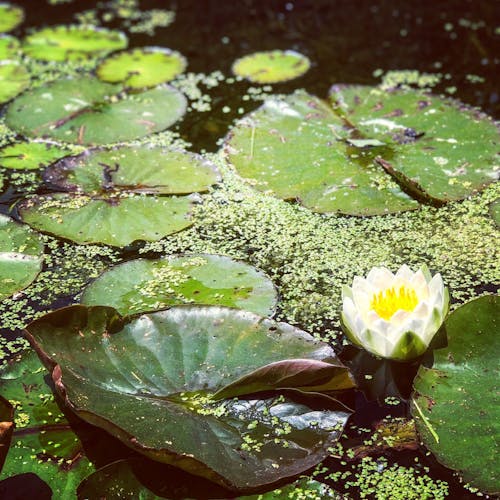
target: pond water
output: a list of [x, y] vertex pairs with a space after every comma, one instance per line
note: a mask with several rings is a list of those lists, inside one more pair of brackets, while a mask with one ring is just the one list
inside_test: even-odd
[[[133, 238], [116, 245], [104, 239], [79, 241], [63, 233], [60, 238], [25, 215], [26, 208], [19, 205], [28, 195], [51, 195], [61, 186], [40, 169], [26, 170], [2, 168], [3, 187], [0, 191], [0, 213], [42, 229], [44, 260], [41, 274], [26, 288], [0, 301], [0, 361], [7, 366], [26, 346], [20, 332], [31, 321], [48, 311], [79, 302], [84, 287], [111, 266], [138, 258], [156, 258], [175, 253], [217, 253], [245, 261], [266, 272], [279, 291], [276, 318], [306, 330], [333, 346], [340, 359], [354, 371], [360, 389], [345, 392], [338, 397], [354, 411], [338, 444], [316, 468], [305, 472], [348, 498], [450, 498], [471, 499], [484, 494], [465, 484], [458, 473], [441, 465], [416, 437], [409, 404], [412, 382], [421, 361], [411, 363], [381, 362], [345, 342], [339, 323], [341, 285], [381, 264], [396, 270], [403, 262], [415, 267], [426, 261], [433, 274], [441, 272], [452, 296], [452, 309], [471, 299], [498, 291], [498, 230], [492, 222], [493, 205], [499, 196], [498, 188], [490, 186], [484, 192], [436, 209], [430, 202], [421, 210], [371, 217], [314, 213], [296, 203], [251, 190], [218, 155], [235, 121], [258, 108], [271, 94], [290, 94], [298, 88], [325, 100], [333, 84], [404, 85], [423, 88], [478, 108], [495, 119], [500, 119], [499, 70], [500, 11], [498, 2], [447, 0], [440, 2], [313, 0], [243, 0], [236, 2], [210, 0], [140, 1], [141, 16], [134, 16], [137, 1], [88, 2], [55, 0], [15, 1], [24, 11], [24, 21], [9, 34], [21, 39], [42, 27], [86, 22], [126, 33], [129, 48], [152, 46], [165, 47], [183, 54], [188, 66], [171, 84], [187, 96], [188, 112], [165, 133], [158, 134], [155, 145], [181, 147], [204, 155], [220, 172], [224, 180], [190, 206], [197, 218], [194, 225], [146, 243]], [[84, 473], [68, 474], [84, 453], [97, 469], [122, 458], [135, 458], [139, 480], [160, 496], [167, 477], [171, 489], [168, 498], [235, 498], [235, 494], [202, 479], [155, 464], [74, 416], [65, 414], [84, 443], [84, 451], [69, 449], [64, 457], [74, 461], [66, 467], [35, 449], [17, 454], [15, 466], [6, 461], [7, 477], [0, 475], [0, 498], [51, 498], [72, 498]], [[233, 77], [232, 62], [246, 54], [277, 49], [296, 51], [310, 59], [311, 66], [303, 76], [282, 83], [260, 84]], [[40, 62], [33, 58], [15, 55], [29, 71], [33, 88], [56, 78], [94, 72], [100, 57], [79, 61]], [[0, 127], [0, 147], [22, 140], [22, 136], [6, 127], [7, 105], [3, 106]], [[30, 433], [19, 423], [12, 442]], [[64, 154], [77, 154], [85, 150], [71, 147]], [[383, 421], [392, 425], [385, 439]], [[127, 138], [136, 148], [143, 139]], [[103, 176], [113, 175], [106, 164]], [[79, 136], [90, 131], [84, 124]], [[287, 498], [278, 492], [273, 498]], [[186, 193], [206, 190], [193, 188]]]

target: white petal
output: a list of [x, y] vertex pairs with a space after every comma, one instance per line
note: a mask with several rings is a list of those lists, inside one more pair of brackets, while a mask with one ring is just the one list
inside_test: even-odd
[[390, 318], [390, 323], [393, 325], [398, 326], [409, 320], [410, 316], [414, 313], [413, 312], [400, 309]]
[[429, 287], [426, 279], [423, 272], [419, 269], [413, 276], [410, 281], [410, 285], [415, 291], [419, 300], [426, 300], [429, 296]]
[[353, 291], [353, 301], [358, 312], [361, 315], [366, 319], [366, 316], [370, 310], [370, 306], [373, 295], [361, 290]]
[[427, 301], [423, 301], [419, 302], [415, 309], [412, 312], [413, 315], [426, 321], [430, 315], [432, 311], [432, 310]]
[[439, 292], [443, 293], [444, 289], [444, 286], [442, 278], [440, 274], [441, 273], [439, 273], [434, 276], [433, 277], [429, 283], [429, 290], [431, 297]]
[[405, 264], [404, 263], [399, 269], [396, 274], [396, 277], [405, 282], [409, 282], [414, 274], [412, 270]]
[[367, 281], [374, 286], [378, 290], [382, 290], [391, 287], [393, 283], [394, 279], [394, 275], [391, 271], [384, 267], [375, 267], [370, 270], [367, 276]]
[[368, 330], [366, 336], [365, 343], [363, 344], [367, 350], [379, 356], [385, 357], [389, 356], [390, 352], [393, 347], [388, 341], [385, 335], [373, 330]]
[[351, 288], [345, 285], [343, 285], [342, 288], [342, 299], [349, 297], [352, 299], [353, 294]]

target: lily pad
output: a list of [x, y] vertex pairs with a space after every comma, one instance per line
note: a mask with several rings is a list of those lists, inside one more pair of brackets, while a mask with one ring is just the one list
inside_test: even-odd
[[113, 191], [123, 191], [156, 194], [183, 194], [207, 191], [210, 186], [220, 180], [220, 175], [215, 165], [198, 155], [184, 151], [150, 146], [128, 146], [107, 150], [101, 149], [89, 150], [78, 156], [67, 157], [46, 170], [44, 178], [59, 190], [78, 191], [88, 193], [109, 193]]
[[11, 31], [21, 24], [24, 19], [24, 13], [23, 9], [13, 4], [7, 3], [0, 3], [0, 33], [3, 33]]
[[416, 198], [438, 205], [448, 201], [462, 199], [479, 190], [498, 179], [500, 174], [500, 130], [491, 118], [459, 102], [431, 95], [415, 90], [399, 90], [385, 91], [378, 88], [359, 86], [334, 86], [331, 92], [331, 98], [340, 112], [363, 136], [372, 140], [379, 140], [387, 145], [387, 149], [380, 151], [378, 163], [397, 180], [406, 191]]
[[434, 361], [431, 368], [421, 366], [415, 379], [411, 410], [416, 422], [417, 429], [426, 447], [446, 466], [459, 471], [465, 480], [486, 493], [496, 494], [500, 493], [500, 480], [498, 476], [498, 437], [500, 433], [500, 408], [498, 396], [499, 364], [497, 351], [493, 346], [497, 345], [500, 326], [500, 296], [485, 296], [465, 304], [450, 314], [445, 323], [448, 339], [448, 347], [434, 351]]
[[77, 492], [79, 499], [106, 498], [131, 498], [143, 500], [157, 500], [162, 498], [183, 499], [208, 498], [221, 499], [235, 496], [231, 492], [207, 480], [187, 473], [175, 467], [149, 460], [142, 457], [124, 460], [120, 460], [103, 467], [90, 475], [79, 485]]
[[12, 405], [4, 397], [0, 396], [0, 473], [1, 473], [10, 444], [14, 427], [14, 411]]
[[[174, 499], [187, 498], [227, 498], [231, 494], [223, 490], [217, 492], [216, 487], [212, 484], [179, 471], [162, 464], [155, 464], [150, 461], [134, 459], [130, 460], [120, 460], [94, 472], [82, 482], [78, 489], [78, 498], [83, 499], [104, 497], [109, 498], [139, 498], [143, 500], [157, 500], [161, 498], [170, 498]], [[342, 498], [325, 484], [308, 478], [298, 479], [293, 483], [272, 491], [249, 496], [238, 497], [238, 500], [251, 500], [294, 499], [323, 500], [329, 498], [338, 499]]]
[[96, 57], [101, 57], [113, 51], [126, 48], [128, 42], [126, 37], [122, 32], [87, 26], [56, 26], [42, 29], [26, 37], [23, 44], [23, 50], [29, 56], [35, 59], [46, 61], [76, 61]]
[[374, 164], [374, 159], [383, 148], [357, 148], [347, 143], [344, 121], [323, 101], [302, 91], [283, 98], [271, 97], [261, 107], [238, 122], [226, 139], [226, 150], [228, 158], [240, 175], [251, 180], [258, 190], [270, 191], [278, 197], [286, 200], [297, 199], [305, 206], [316, 212], [337, 212], [356, 215], [373, 215], [417, 208], [419, 204], [400, 189], [381, 168]]
[[327, 485], [310, 478], [305, 477], [290, 484], [268, 492], [255, 495], [239, 497], [237, 500], [279, 500], [283, 499], [292, 500], [322, 500], [330, 498], [340, 500], [343, 498]]
[[166, 310], [139, 316], [121, 317], [113, 308], [72, 306], [46, 315], [29, 325], [27, 335], [51, 373], [57, 389], [69, 407], [85, 420], [106, 430], [129, 446], [158, 461], [170, 463], [234, 489], [251, 489], [294, 475], [316, 464], [328, 455], [328, 449], [339, 437], [350, 413], [329, 397], [304, 392], [239, 399], [233, 397], [280, 388], [308, 390], [336, 389], [352, 387], [350, 376], [328, 345], [317, 341], [303, 331], [244, 311], [213, 306], [179, 306]]
[[136, 139], [166, 129], [182, 117], [186, 109], [186, 98], [177, 90], [169, 86], [162, 86], [137, 94], [125, 94], [120, 86], [102, 82], [95, 78], [84, 76], [79, 78], [58, 80], [25, 93], [10, 104], [6, 113], [6, 120], [9, 127], [26, 136], [33, 137], [47, 137], [61, 141], [80, 144], [107, 144]]
[[30, 80], [30, 75], [24, 66], [15, 61], [5, 60], [0, 62], [0, 103], [6, 102], [13, 98], [29, 86]]
[[18, 53], [20, 49], [20, 43], [17, 38], [9, 35], [0, 35], [0, 60], [10, 60], [14, 59], [18, 57]]
[[129, 88], [139, 88], [152, 87], [171, 80], [184, 71], [187, 63], [184, 57], [178, 52], [166, 48], [156, 47], [144, 47], [125, 52], [123, 52], [112, 56], [103, 61], [98, 67], [96, 71], [97, 76], [103, 81], [114, 83], [122, 83]]
[[283, 51], [279, 50], [264, 52], [258, 52], [242, 57], [234, 62], [232, 68], [233, 73], [239, 76], [246, 78], [252, 82], [264, 84], [269, 83], [276, 83], [291, 80], [300, 76], [307, 72], [310, 66], [310, 62], [307, 57], [297, 52], [290, 50]]
[[16, 424], [12, 445], [9, 450], [2, 474], [3, 479], [26, 473], [34, 473], [49, 485], [55, 498], [71, 499], [75, 497], [75, 490], [80, 481], [94, 470], [85, 454], [82, 442], [72, 430], [68, 421], [61, 412], [54, 398], [52, 384], [47, 382], [46, 372], [34, 351], [26, 351], [17, 359], [13, 359], [0, 370], [0, 391], [4, 397], [11, 401], [15, 408], [14, 416]]
[[0, 166], [5, 168], [23, 170], [30, 170], [42, 168], [47, 166], [53, 162], [69, 154], [68, 149], [53, 142], [30, 141], [11, 144], [5, 147], [0, 150]]
[[28, 227], [18, 223], [6, 216], [0, 214], [0, 300], [10, 296], [16, 292], [28, 286], [36, 277], [40, 271], [43, 260], [43, 244], [39, 236]]
[[270, 316], [274, 313], [277, 301], [277, 294], [274, 285], [265, 274], [249, 265], [224, 256], [203, 254], [201, 255], [174, 255], [158, 260], [139, 259], [120, 264], [105, 272], [85, 289], [81, 300], [82, 304], [112, 306], [122, 314], [128, 314], [147, 311], [185, 303], [228, 306], [242, 309], [266, 316]]
[[116, 246], [125, 246], [137, 240], [156, 241], [169, 234], [177, 232], [191, 225], [190, 213], [196, 198], [192, 196], [183, 196], [157, 197], [127, 193], [106, 197], [98, 196], [94, 198], [84, 195], [57, 193], [55, 194], [30, 198], [19, 205], [19, 212], [23, 220], [36, 229], [83, 244], [92, 243], [103, 243]]

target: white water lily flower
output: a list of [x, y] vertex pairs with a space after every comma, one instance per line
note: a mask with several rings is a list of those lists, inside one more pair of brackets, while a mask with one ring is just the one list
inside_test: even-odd
[[449, 309], [449, 294], [439, 273], [432, 277], [426, 265], [414, 273], [408, 266], [402, 265], [395, 275], [385, 267], [374, 267], [365, 278], [356, 276], [351, 287], [344, 286], [342, 292], [343, 302], [342, 319], [347, 335], [351, 341], [380, 357], [399, 360], [409, 360], [423, 354], [444, 320]]

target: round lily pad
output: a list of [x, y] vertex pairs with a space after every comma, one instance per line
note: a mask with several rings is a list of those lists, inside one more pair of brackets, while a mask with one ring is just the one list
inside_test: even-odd
[[30, 75], [24, 66], [15, 61], [5, 60], [0, 62], [0, 103], [8, 101], [17, 95], [29, 86], [30, 80]]
[[130, 193], [123, 193], [116, 195], [91, 197], [83, 195], [57, 193], [32, 198], [20, 204], [19, 212], [23, 220], [36, 229], [83, 244], [92, 243], [103, 243], [116, 246], [125, 246], [137, 240], [156, 241], [167, 235], [177, 232], [191, 225], [190, 214], [195, 197], [187, 196], [156, 197]]
[[[56, 388], [69, 407], [85, 420], [106, 430], [132, 448], [160, 462], [169, 463], [235, 490], [255, 488], [298, 474], [316, 464], [329, 454], [328, 449], [340, 436], [349, 414], [345, 408], [317, 391], [353, 387], [347, 369], [339, 362], [330, 346], [289, 325], [272, 321], [245, 311], [213, 306], [179, 306], [154, 313], [122, 318], [113, 308], [73, 306], [46, 315], [28, 326], [28, 337], [51, 373]], [[302, 391], [312, 390], [315, 394], [293, 391], [284, 396], [271, 390], [289, 388]]]
[[182, 117], [186, 109], [186, 98], [177, 90], [167, 85], [137, 94], [129, 94], [122, 92], [121, 86], [102, 82], [95, 78], [84, 76], [80, 78], [58, 80], [47, 85], [24, 93], [9, 105], [6, 115], [7, 124], [19, 133], [31, 137], [47, 137], [66, 142], [81, 144], [107, 144], [136, 139], [166, 129]]
[[297, 52], [290, 50], [283, 51], [279, 50], [264, 52], [257, 52], [238, 59], [233, 63], [232, 70], [235, 75], [245, 77], [252, 82], [264, 84], [269, 83], [276, 83], [291, 80], [300, 76], [307, 72], [310, 66], [310, 62], [307, 57]]
[[50, 142], [32, 141], [12, 144], [0, 149], [0, 166], [6, 168], [24, 170], [31, 170], [45, 167], [57, 160], [69, 154], [67, 149], [55, 143]]
[[265, 274], [249, 265], [224, 256], [202, 254], [200, 255], [174, 255], [158, 260], [139, 259], [120, 264], [105, 272], [85, 289], [81, 301], [85, 305], [105, 305], [115, 307], [122, 315], [152, 310], [185, 303], [228, 306], [242, 309], [266, 316], [273, 315], [276, 306], [277, 295], [275, 287]]
[[82, 191], [86, 193], [110, 193], [114, 191], [166, 194], [182, 194], [206, 191], [212, 185], [220, 180], [220, 176], [214, 164], [195, 154], [184, 151], [145, 145], [146, 146], [120, 147], [108, 150], [102, 149], [89, 150], [78, 156], [67, 157], [48, 168], [44, 174], [44, 179], [60, 190], [68, 191]]
[[43, 244], [38, 235], [28, 227], [18, 223], [6, 216], [0, 214], [0, 300], [10, 296], [16, 292], [28, 286], [36, 277], [40, 271], [43, 260]]
[[56, 26], [42, 29], [26, 37], [23, 44], [23, 51], [32, 58], [47, 61], [75, 61], [95, 57], [101, 57], [113, 51], [125, 48], [128, 42], [126, 37], [122, 32], [87, 26]]
[[187, 63], [184, 57], [178, 52], [166, 48], [156, 47], [143, 47], [111, 56], [102, 62], [98, 67], [96, 71], [98, 77], [103, 81], [114, 83], [122, 83], [129, 88], [139, 88], [152, 87], [171, 80], [184, 71]]
[[14, 59], [18, 57], [18, 53], [20, 49], [20, 43], [17, 38], [9, 35], [0, 35], [0, 60]]
[[439, 97], [415, 90], [382, 90], [378, 88], [361, 86], [334, 86], [331, 92], [331, 98], [340, 114], [345, 115], [356, 131], [365, 139], [381, 141], [387, 147], [380, 150], [377, 162], [409, 193], [417, 199], [437, 205], [453, 200], [463, 199], [499, 178], [500, 146], [500, 133], [498, 125], [489, 117], [456, 101]]
[[498, 475], [498, 438], [500, 434], [500, 409], [498, 391], [500, 372], [497, 349], [500, 326], [500, 296], [484, 296], [462, 306], [450, 314], [445, 323], [448, 340], [448, 347], [434, 351], [434, 361], [431, 368], [421, 366], [414, 381], [414, 391], [411, 410], [424, 445], [431, 450], [441, 463], [459, 472], [467, 482], [485, 492], [495, 494], [500, 493], [500, 479]]
[[7, 3], [0, 3], [0, 33], [8, 32], [16, 28], [24, 19], [24, 13], [23, 9], [13, 4]]
[[373, 215], [417, 208], [419, 204], [402, 191], [379, 166], [374, 164], [374, 159], [383, 147], [358, 147], [349, 143], [344, 121], [326, 103], [307, 93], [300, 91], [283, 98], [271, 97], [258, 109], [237, 122], [226, 139], [226, 155], [242, 177], [250, 179], [257, 189], [271, 192], [282, 199], [299, 201], [305, 206], [316, 212], [337, 212], [356, 215]]

